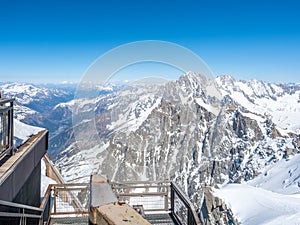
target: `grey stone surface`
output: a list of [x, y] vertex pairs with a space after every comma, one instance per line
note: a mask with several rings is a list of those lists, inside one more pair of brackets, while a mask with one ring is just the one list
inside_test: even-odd
[[113, 203], [118, 202], [117, 198], [116, 197], [111, 188], [111, 186], [107, 183], [103, 183], [101, 184], [91, 184], [91, 207], [97, 207]]

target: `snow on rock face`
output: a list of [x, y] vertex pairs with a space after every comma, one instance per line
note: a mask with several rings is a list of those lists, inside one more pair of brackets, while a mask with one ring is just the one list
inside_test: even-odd
[[22, 105], [16, 104], [14, 106], [14, 118], [19, 119], [17, 120], [22, 120], [27, 119], [25, 118], [29, 116], [33, 116], [38, 113], [36, 111], [31, 109], [28, 107]]
[[230, 184], [225, 186], [220, 189], [214, 189], [215, 195], [225, 200], [226, 204], [231, 208], [234, 214], [238, 219], [242, 225], [251, 225], [255, 224], [260, 225], [295, 225], [300, 223], [300, 214], [299, 210], [300, 206], [300, 198], [285, 195], [276, 193], [260, 188], [255, 187], [245, 184]]
[[236, 102], [250, 111], [263, 115], [270, 115], [274, 123], [280, 127], [280, 128], [289, 132], [294, 132], [300, 134], [300, 121], [298, 118], [300, 111], [300, 85], [294, 84], [280, 85], [265, 83], [261, 81], [253, 80], [248, 82], [244, 81], [237, 81], [229, 76], [221, 76], [216, 79], [223, 96], [228, 95]]
[[34, 127], [36, 126], [31, 126], [27, 124], [23, 123], [16, 119], [14, 119], [14, 137], [16, 141], [16, 146], [17, 146], [25, 142], [30, 136], [34, 135], [43, 130], [44, 130], [44, 128]]
[[[268, 116], [255, 109], [256, 105], [253, 99], [267, 94], [276, 96], [270, 88], [260, 93], [248, 83], [235, 81], [232, 77], [221, 78], [225, 85], [221, 90], [226, 95], [233, 93], [230, 98], [234, 99], [233, 103], [227, 103], [222, 112], [218, 113], [211, 100], [203, 90], [206, 81], [194, 73], [190, 73], [183, 76], [177, 81], [168, 83], [163, 87], [151, 90], [139, 88], [132, 90], [124, 90], [99, 99], [95, 99], [96, 108], [90, 109], [95, 111], [100, 138], [103, 143], [108, 143], [107, 151], [113, 156], [105, 162], [102, 168], [114, 177], [119, 173], [120, 178], [129, 174], [125, 168], [135, 171], [134, 176], [141, 177], [156, 178], [165, 172], [170, 175], [179, 167], [189, 174], [191, 169], [195, 171], [190, 174], [195, 174], [203, 160], [211, 161], [209, 157], [213, 157], [215, 165], [219, 164], [223, 171], [214, 170], [214, 176], [224, 177], [219, 181], [224, 181], [230, 170], [230, 181], [236, 181], [235, 176], [240, 177], [248, 173], [250, 179], [267, 163], [278, 160], [283, 156], [286, 142], [282, 136], [278, 134], [277, 127]], [[83, 117], [80, 126], [80, 130], [88, 142], [84, 146], [95, 146], [96, 142], [93, 142], [93, 138], [89, 138], [89, 120]], [[184, 154], [188, 154], [187, 160], [191, 160], [195, 164], [191, 164], [178, 160]], [[253, 81], [251, 85], [260, 84], [260, 88], [268, 86], [257, 81]], [[83, 109], [89, 108], [89, 102], [82, 102]], [[235, 97], [239, 93], [242, 101], [236, 101]], [[172, 166], [166, 163], [173, 160], [177, 163]], [[119, 166], [111, 168], [110, 163]], [[116, 168], [120, 169], [118, 173], [114, 173]], [[122, 166], [118, 164], [123, 160]], [[260, 109], [265, 109], [262, 105]]]
[[128, 106], [124, 111], [124, 114], [118, 118], [118, 120], [113, 122], [109, 125], [106, 127], [110, 130], [114, 130], [114, 132], [120, 130], [126, 130], [129, 132], [136, 131], [142, 124], [147, 118], [152, 111], [160, 104], [161, 98], [155, 98], [155, 96], [151, 95], [147, 96], [142, 96], [139, 100], [139, 101], [129, 105]]

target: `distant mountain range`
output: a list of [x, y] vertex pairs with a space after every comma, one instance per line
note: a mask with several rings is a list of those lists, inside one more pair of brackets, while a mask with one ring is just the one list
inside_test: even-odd
[[[283, 195], [300, 194], [300, 170], [293, 171], [293, 179], [287, 179], [283, 176], [276, 182], [286, 182], [283, 186], [277, 185], [275, 190], [264, 184], [268, 178], [272, 184], [273, 176], [269, 177], [268, 171], [276, 171], [276, 165], [283, 161], [292, 159], [300, 150], [300, 84], [271, 84], [255, 80], [247, 81], [238, 81], [229, 75], [216, 78], [215, 83], [220, 93], [221, 98], [213, 98], [208, 90], [209, 82], [203, 77], [195, 73], [189, 72], [178, 79], [162, 85], [152, 84], [123, 85], [119, 86], [113, 85], [95, 99], [74, 99], [75, 87], [42, 87], [26, 84], [1, 84], [0, 91], [6, 96], [16, 98], [16, 118], [31, 125], [45, 127], [50, 130], [50, 154], [60, 168], [65, 179], [69, 181], [87, 181], [91, 173], [105, 174], [112, 180], [118, 181], [131, 180], [150, 180], [171, 179], [177, 182], [188, 195], [197, 208], [200, 218], [208, 224], [216, 224], [220, 220], [235, 224], [236, 220], [243, 220], [247, 225], [247, 218], [234, 215], [219, 204], [209, 204], [209, 197], [216, 187], [224, 187], [230, 183], [260, 186], [266, 190], [277, 192]], [[218, 196], [223, 196], [226, 202], [231, 204], [227, 197], [218, 192]]]

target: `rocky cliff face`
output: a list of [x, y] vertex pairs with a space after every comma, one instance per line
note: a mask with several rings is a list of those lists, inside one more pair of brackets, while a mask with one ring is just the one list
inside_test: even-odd
[[[243, 82], [239, 83], [230, 77], [219, 78], [218, 83], [222, 98], [215, 98], [208, 90], [208, 81], [196, 74], [190, 73], [183, 76], [179, 80], [159, 86], [139, 86], [129, 87], [96, 99], [91, 105], [91, 100], [75, 103], [83, 109], [77, 108], [74, 112], [94, 112], [90, 118], [91, 113], [85, 113], [81, 115], [82, 120], [75, 124], [74, 130], [77, 134], [77, 142], [72, 142], [68, 148], [57, 156], [56, 165], [60, 166], [64, 177], [68, 180], [73, 180], [79, 177], [83, 181], [92, 173], [106, 174], [113, 181], [140, 180], [151, 180], [170, 179], [175, 180], [188, 195], [198, 210], [200, 217], [205, 224], [237, 224], [230, 210], [218, 199], [212, 196], [209, 187], [215, 187], [227, 183], [239, 183], [249, 180], [258, 175], [265, 166], [276, 162], [283, 157], [297, 153], [299, 149], [299, 124], [293, 124], [283, 123], [280, 116], [284, 110], [279, 106], [270, 113], [267, 103], [280, 105], [283, 97], [289, 97], [297, 102], [299, 97], [299, 89], [294, 88], [288, 92], [281, 86], [277, 86], [255, 81], [247, 83]], [[97, 133], [90, 133], [90, 127], [96, 125]], [[291, 113], [297, 112], [297, 107], [287, 112]]]
[[224, 225], [230, 225], [239, 224], [239, 223], [235, 218], [230, 208], [219, 198], [213, 195], [213, 192], [210, 187], [204, 187], [202, 188], [203, 192], [203, 199], [201, 207], [199, 209], [199, 217], [202, 224], [207, 225], [213, 224]]

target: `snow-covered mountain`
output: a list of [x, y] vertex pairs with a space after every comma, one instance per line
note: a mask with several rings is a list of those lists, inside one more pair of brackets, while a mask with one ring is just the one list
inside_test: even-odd
[[[46, 112], [50, 110], [57, 104], [61, 102], [69, 101], [69, 100], [73, 99], [74, 95], [72, 88], [63, 88], [63, 86], [58, 85], [57, 88], [47, 88], [47, 86], [36, 85], [24, 83], [2, 83], [0, 86], [0, 92], [2, 92], [3, 96], [10, 98], [16, 98], [16, 103], [20, 106], [24, 106], [32, 111], [41, 112]], [[19, 113], [16, 113], [16, 116], [20, 116]], [[24, 118], [18, 118], [23, 119]]]
[[[113, 89], [93, 99], [77, 99], [57, 104], [49, 112], [45, 118], [53, 122], [56, 118], [61, 117], [60, 124], [49, 143], [57, 166], [61, 167], [64, 178], [69, 181], [88, 181], [90, 173], [101, 173], [116, 181], [133, 180], [148, 180], [171, 179], [176, 181], [186, 192], [198, 210], [201, 220], [207, 224], [227, 223], [236, 224], [235, 218], [243, 222], [250, 214], [238, 215], [234, 205], [226, 196], [216, 192], [233, 210], [234, 215], [218, 200], [213, 196], [214, 191], [209, 187], [220, 188], [220, 192], [229, 183], [248, 185], [256, 191], [258, 187], [270, 191], [267, 187], [274, 184], [266, 178], [283, 162], [294, 159], [300, 149], [300, 121], [297, 116], [300, 110], [300, 84], [270, 84], [259, 81], [237, 81], [228, 75], [216, 78], [216, 84], [221, 94], [221, 98], [214, 98], [209, 90], [212, 82], [195, 73], [189, 73], [182, 76], [176, 81], [171, 81], [163, 85], [141, 84], [132, 86], [128, 85]], [[297, 179], [295, 171], [289, 180], [283, 176], [287, 189], [294, 192], [276, 191], [280, 194], [299, 194]], [[70, 126], [73, 111], [73, 127]], [[257, 183], [249, 183], [257, 179]]]
[[[53, 143], [52, 138], [56, 136], [61, 134], [66, 129], [71, 127], [71, 121], [70, 117], [64, 117], [60, 114], [55, 111], [55, 106], [63, 102], [67, 102], [73, 99], [76, 86], [64, 85], [39, 85], [24, 83], [0, 83], [0, 91], [4, 97], [9, 98], [15, 98], [14, 109], [14, 116], [17, 121], [37, 127], [42, 127], [47, 128], [50, 132], [50, 143]], [[50, 149], [51, 152], [51, 146]]]
[[[89, 145], [94, 149], [96, 145], [101, 145], [101, 153], [105, 145], [109, 148], [112, 137], [121, 139], [119, 146], [123, 148], [123, 144], [129, 148], [132, 143], [136, 153], [144, 150], [149, 144], [153, 149], [158, 148], [158, 143], [165, 148], [173, 147], [175, 151], [186, 146], [178, 146], [178, 143], [172, 143], [177, 140], [189, 138], [197, 131], [197, 137], [192, 140], [193, 144], [197, 146], [195, 150], [204, 153], [208, 158], [216, 156], [223, 157], [221, 149], [226, 148], [236, 155], [235, 164], [232, 169], [233, 171], [236, 166], [248, 169], [245, 179], [250, 179], [257, 173], [249, 168], [263, 168], [267, 157], [260, 157], [261, 151], [277, 160], [285, 154], [296, 151], [297, 143], [298, 128], [300, 124], [299, 120], [294, 120], [294, 124], [280, 123], [273, 117], [278, 111], [271, 111], [264, 105], [267, 100], [283, 112], [297, 112], [299, 108], [299, 87], [295, 85], [294, 91], [286, 90], [280, 86], [262, 83], [266, 86], [273, 86], [273, 90], [282, 90], [277, 95], [274, 91], [273, 95], [261, 89], [256, 90], [258, 81], [238, 82], [227, 76], [218, 78], [217, 82], [224, 97], [219, 108], [210, 102], [203, 92], [200, 83], [203, 82], [198, 75], [191, 73], [178, 80], [156, 88], [151, 86], [135, 87], [92, 100], [70, 102], [67, 108], [76, 107], [87, 109], [96, 112], [95, 116], [98, 132], [95, 137], [87, 137], [91, 134], [88, 130], [95, 121], [85, 117], [81, 110], [76, 109], [82, 118], [81, 122], [74, 127], [75, 130], [83, 140], [79, 155], [84, 153], [81, 148], [89, 149]], [[142, 176], [147, 178], [157, 179], [155, 169]], [[144, 144], [137, 145], [130, 142], [138, 140], [145, 140]], [[249, 90], [246, 96], [242, 85], [247, 86]], [[243, 93], [244, 99], [237, 97], [238, 93]], [[237, 175], [233, 173], [230, 179], [235, 179]], [[69, 150], [77, 147], [70, 144]], [[291, 103], [291, 107], [285, 107], [286, 103]], [[210, 140], [204, 135], [209, 135]], [[153, 154], [149, 149], [149, 155]], [[253, 158], [253, 152], [257, 157]], [[165, 176], [171, 176], [168, 172]], [[283, 101], [288, 97], [288, 101]], [[276, 97], [278, 101], [275, 105]], [[122, 143], [125, 139], [127, 143]], [[146, 168], [150, 166], [142, 165]]]
[[[300, 122], [295, 115], [300, 111], [299, 101], [300, 85], [281, 85], [269, 84], [255, 80], [247, 82], [234, 80], [231, 76], [218, 77], [216, 81], [223, 98], [218, 100], [210, 96], [206, 87], [208, 81], [195, 73], [188, 73], [179, 79], [160, 86], [145, 85], [133, 86], [93, 99], [81, 99], [71, 103], [79, 123], [74, 124], [74, 130], [77, 142], [73, 142], [57, 156], [56, 164], [62, 168], [62, 173], [66, 180], [72, 181], [77, 180], [86, 181], [91, 173], [98, 173], [107, 174], [111, 180], [145, 180], [174, 179], [187, 192], [197, 208], [203, 221], [208, 218], [209, 223], [213, 224], [217, 221], [213, 216], [217, 215], [228, 221], [230, 216], [225, 211], [215, 214], [205, 215], [206, 204], [204, 187], [214, 187], [231, 183], [243, 183], [253, 179], [263, 172], [267, 165], [275, 165], [281, 159], [288, 159], [299, 152], [299, 133]], [[91, 128], [96, 125], [97, 132], [93, 132]]]

